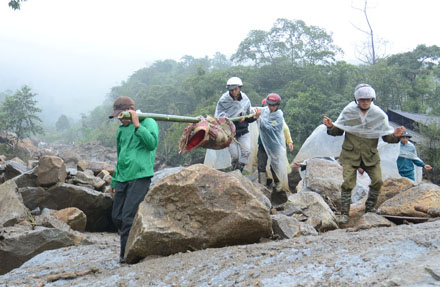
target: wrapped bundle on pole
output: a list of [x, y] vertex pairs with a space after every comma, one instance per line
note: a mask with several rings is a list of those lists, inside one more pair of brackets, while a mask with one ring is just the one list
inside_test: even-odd
[[216, 118], [208, 116], [198, 123], [190, 124], [186, 127], [179, 143], [179, 150], [182, 155], [190, 151], [195, 148], [200, 147], [218, 150], [229, 146], [233, 139], [236, 131], [234, 123], [225, 117]]
[[[255, 116], [255, 114], [232, 118], [228, 119], [223, 117], [217, 118], [209, 116], [203, 117], [193, 117], [169, 115], [150, 113], [145, 113], [137, 112], [139, 119], [152, 118], [158, 121], [184, 122], [189, 123], [179, 141], [179, 151], [182, 155], [196, 148], [201, 147], [217, 150], [226, 148], [230, 145], [235, 136], [235, 126], [233, 122], [248, 118]], [[119, 119], [129, 119], [131, 116], [129, 112], [124, 112], [119, 115]]]

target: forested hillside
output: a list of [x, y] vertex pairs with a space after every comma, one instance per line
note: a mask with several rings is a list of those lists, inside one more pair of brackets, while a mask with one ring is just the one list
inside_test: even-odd
[[[319, 27], [307, 26], [304, 22], [279, 19], [269, 31], [253, 30], [241, 42], [235, 53], [230, 59], [219, 52], [214, 57], [196, 58], [189, 55], [177, 60], [160, 60], [149, 66], [135, 72], [119, 86], [113, 87], [107, 97], [107, 104], [97, 107], [90, 113], [83, 116], [80, 125], [70, 125], [63, 129], [64, 118], [57, 121], [57, 130], [49, 131], [45, 139], [56, 139], [61, 137], [68, 142], [96, 140], [105, 145], [114, 145], [117, 122], [108, 120], [112, 103], [118, 96], [129, 96], [135, 100], [137, 109], [147, 112], [181, 115], [194, 115], [213, 114], [218, 99], [225, 90], [225, 85], [228, 77], [239, 76], [244, 82], [243, 90], [250, 98], [253, 106], [259, 106], [263, 98], [270, 92], [276, 92], [282, 96], [281, 108], [285, 114], [285, 118], [291, 130], [296, 151], [315, 127], [322, 122], [322, 116], [326, 115], [335, 119], [344, 106], [351, 101], [354, 87], [360, 83], [368, 83], [375, 88], [377, 95], [376, 103], [384, 110], [390, 108], [413, 112], [440, 115], [440, 47], [420, 45], [412, 51], [393, 55], [377, 60], [375, 64], [354, 65], [336, 60], [343, 51], [334, 45], [331, 36]], [[178, 141], [186, 124], [160, 122], [160, 142], [157, 157], [169, 165], [199, 162], [203, 160], [204, 150], [198, 150], [184, 156], [178, 155]], [[427, 131], [433, 137], [437, 136], [438, 129], [432, 128]], [[439, 156], [434, 153], [426, 160], [437, 161]], [[437, 147], [439, 139], [433, 139], [430, 148]]]

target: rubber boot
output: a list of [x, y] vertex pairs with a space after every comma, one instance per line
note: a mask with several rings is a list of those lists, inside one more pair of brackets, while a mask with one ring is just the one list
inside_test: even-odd
[[258, 179], [259, 183], [265, 186], [267, 185], [267, 177], [266, 172], [259, 172], [258, 175]]
[[366, 213], [371, 212], [375, 213], [378, 211], [375, 209], [375, 205], [376, 205], [379, 192], [374, 190], [370, 190], [369, 193], [366, 203], [366, 207], [365, 211]]

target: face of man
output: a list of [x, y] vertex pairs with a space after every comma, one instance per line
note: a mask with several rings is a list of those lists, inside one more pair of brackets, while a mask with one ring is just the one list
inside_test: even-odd
[[404, 136], [400, 138], [401, 143], [403, 144], [407, 144], [409, 140], [409, 137], [406, 137]]
[[[120, 120], [122, 124], [122, 125], [127, 126], [131, 123], [131, 119], [120, 119]], [[130, 106], [129, 108], [124, 111], [132, 110], [135, 110], [135, 107], [134, 106]]]
[[240, 92], [240, 88], [238, 87], [234, 88], [236, 89], [229, 90], [230, 94], [235, 98], [237, 98]]
[[361, 110], [368, 110], [372, 102], [372, 99], [360, 99], [356, 100], [358, 101], [358, 106], [359, 106]]
[[268, 105], [270, 112], [275, 112], [277, 110], [278, 106], [279, 105], [272, 105], [270, 104]]

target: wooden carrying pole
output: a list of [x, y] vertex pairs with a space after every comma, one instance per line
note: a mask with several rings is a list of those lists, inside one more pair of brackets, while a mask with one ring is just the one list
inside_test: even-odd
[[[146, 118], [151, 118], [160, 121], [183, 122], [188, 123], [197, 123], [199, 122], [204, 118], [200, 117], [181, 116], [171, 115], [162, 114], [150, 113], [137, 113], [140, 121]], [[255, 114], [251, 114], [249, 115], [231, 118], [229, 120], [233, 122], [239, 121], [243, 119], [244, 118], [250, 118], [255, 116]], [[132, 115], [128, 112], [123, 112], [117, 117], [120, 119], [130, 119]]]

